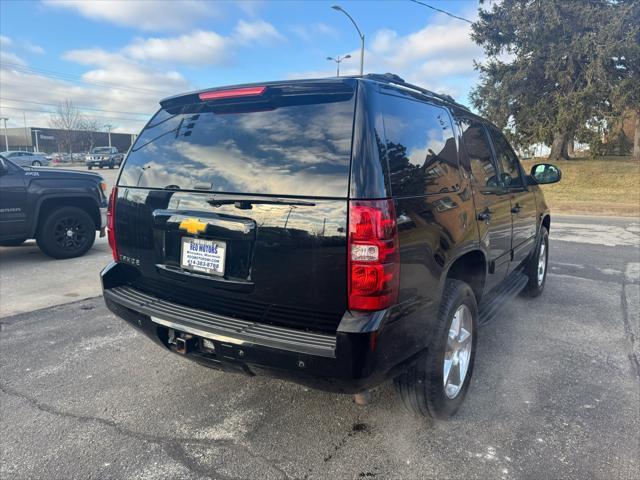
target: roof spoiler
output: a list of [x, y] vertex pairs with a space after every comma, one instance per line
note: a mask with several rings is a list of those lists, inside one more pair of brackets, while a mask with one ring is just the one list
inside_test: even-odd
[[307, 95], [320, 92], [338, 95], [353, 94], [355, 87], [355, 80], [351, 77], [306, 80], [299, 80], [272, 82], [265, 82], [257, 84], [247, 84], [205, 89], [165, 98], [160, 101], [161, 108], [169, 109], [189, 104], [208, 103], [212, 102], [221, 103], [235, 103], [267, 101], [274, 97], [291, 97]]

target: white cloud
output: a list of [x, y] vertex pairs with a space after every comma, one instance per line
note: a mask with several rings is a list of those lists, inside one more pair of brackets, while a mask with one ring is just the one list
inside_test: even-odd
[[22, 48], [26, 51], [30, 53], [41, 55], [45, 53], [45, 52], [44, 48], [39, 45], [33, 44], [29, 42], [24, 42], [22, 46]]
[[324, 36], [325, 37], [332, 37], [334, 38], [338, 36], [338, 32], [333, 27], [321, 22], [320, 22], [309, 25], [295, 25], [291, 27], [291, 31], [307, 43], [313, 42], [316, 38]]
[[418, 31], [400, 38], [395, 32], [382, 32], [383, 40], [374, 41], [374, 46], [384, 47], [378, 52], [385, 56], [392, 65], [402, 68], [419, 61], [439, 59], [465, 58], [471, 64], [474, 57], [482, 56], [482, 49], [473, 42], [470, 37], [470, 25], [456, 20], [451, 20], [444, 24], [435, 24], [429, 25]]
[[16, 41], [16, 40], [4, 35], [0, 35], [0, 48], [5, 52], [3, 53], [8, 54], [7, 49], [16, 49], [24, 52], [36, 54], [43, 54], [45, 53], [44, 49], [40, 46], [29, 42], [20, 40]]
[[7, 63], [19, 65], [26, 65], [26, 62], [21, 58], [15, 54], [11, 52], [4, 51], [0, 51], [0, 60], [3, 64]]
[[[115, 131], [131, 133], [137, 133], [148, 119], [150, 114], [158, 109], [158, 99], [178, 92], [191, 90], [193, 86], [181, 75], [176, 72], [153, 69], [122, 60], [110, 63], [113, 57], [106, 55], [101, 57], [105, 62], [100, 68], [88, 71], [75, 81], [62, 80], [30, 71], [26, 68], [13, 68], [3, 64], [0, 70], [0, 81], [2, 85], [2, 97], [10, 99], [25, 99], [29, 102], [2, 101], [1, 110], [11, 119], [9, 123], [16, 125], [17, 118], [22, 125], [22, 110], [26, 110], [27, 122], [33, 126], [47, 126], [51, 114], [46, 111], [53, 111], [56, 103], [70, 98], [85, 116], [95, 119], [102, 124], [110, 123], [116, 126]], [[129, 115], [121, 112], [135, 112], [143, 115]], [[82, 51], [76, 51], [75, 55], [80, 56]], [[24, 66], [25, 62], [21, 60], [20, 64]]]
[[253, 16], [257, 15], [258, 11], [267, 3], [262, 0], [235, 0], [234, 2], [235, 6], [241, 10], [248, 15]]
[[[110, 123], [116, 126], [115, 131], [138, 132], [147, 120], [149, 115], [158, 109], [158, 99], [181, 92], [193, 90], [194, 86], [178, 71], [166, 67], [170, 65], [218, 65], [225, 62], [237, 49], [258, 44], [268, 44], [285, 39], [271, 24], [260, 20], [239, 22], [231, 34], [226, 37], [212, 31], [197, 30], [192, 33], [166, 37], [139, 38], [119, 49], [111, 51], [100, 48], [84, 48], [67, 51], [61, 58], [88, 67], [87, 71], [74, 79], [72, 75], [62, 77], [32, 70], [24, 59], [12, 52], [17, 49], [24, 53], [40, 53], [41, 47], [4, 36], [0, 38], [3, 64], [0, 69], [0, 79], [3, 97], [9, 98], [0, 105], [1, 111], [6, 109], [13, 125], [20, 112], [14, 108], [26, 110], [29, 124], [37, 126], [47, 126], [51, 113], [58, 102], [71, 98], [85, 116], [98, 120], [101, 124]], [[135, 112], [143, 115], [132, 115], [126, 112]], [[74, 3], [73, 8], [83, 8]]]
[[136, 28], [147, 31], [182, 30], [189, 28], [196, 22], [220, 16], [220, 8], [216, 3], [191, 0], [174, 1], [158, 0], [131, 0], [115, 2], [101, 1], [69, 0], [43, 0], [46, 5], [57, 8], [63, 8], [75, 11], [85, 17], [96, 20], [106, 21], [117, 25]]
[[223, 64], [231, 58], [236, 48], [250, 45], [263, 44], [271, 44], [277, 41], [283, 41], [284, 37], [270, 24], [260, 20], [249, 22], [240, 20], [231, 36], [223, 36], [213, 31], [196, 30], [192, 33], [171, 37], [160, 37], [138, 38], [117, 52], [109, 52], [99, 48], [72, 50], [63, 54], [65, 59], [85, 65], [100, 65], [130, 61], [172, 64], [181, 64], [194, 66], [205, 65], [218, 65]]
[[254, 42], [263, 43], [269, 43], [275, 41], [280, 41], [285, 38], [276, 30], [274, 26], [267, 22], [260, 20], [249, 22], [242, 20], [240, 20], [235, 28], [234, 39], [240, 43], [245, 44]]
[[193, 33], [171, 38], [159, 38], [137, 39], [123, 50], [128, 56], [138, 60], [162, 62], [175, 62], [192, 65], [209, 64], [218, 64], [223, 62], [227, 56], [230, 43], [228, 39], [212, 31], [197, 31]]
[[[438, 92], [449, 94], [464, 101], [471, 87], [476, 83], [477, 75], [473, 68], [474, 60], [484, 60], [484, 54], [482, 48], [475, 44], [470, 36], [471, 30], [470, 25], [454, 19], [434, 17], [434, 21], [422, 28], [406, 35], [401, 35], [390, 29], [382, 29], [370, 36], [365, 52], [364, 73], [371, 72], [380, 73], [391, 72], [399, 75], [407, 81]], [[352, 58], [341, 64], [341, 75], [359, 75], [359, 66], [360, 50], [348, 51]], [[328, 69], [305, 72], [294, 72], [288, 75], [289, 78], [318, 78], [335, 75], [335, 70]], [[466, 15], [473, 19], [473, 15]]]
[[128, 62], [121, 54], [117, 53], [108, 52], [100, 48], [92, 48], [88, 49], [80, 49], [68, 51], [63, 54], [63, 59], [84, 65], [107, 65], [115, 63], [126, 63]]

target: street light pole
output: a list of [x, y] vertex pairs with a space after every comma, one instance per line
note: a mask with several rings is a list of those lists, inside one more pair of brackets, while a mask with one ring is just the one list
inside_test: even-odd
[[9, 151], [8, 140], [7, 125], [7, 121], [10, 119], [6, 117], [1, 117], [0, 120], [3, 120], [4, 122], [4, 128], [5, 146], [5, 150]]
[[38, 137], [38, 133], [41, 131], [37, 129], [32, 129], [32, 133], [33, 131], [35, 135], [36, 151], [37, 152], [39, 152], [39, 146]]
[[349, 55], [347, 55], [343, 57], [338, 56], [335, 58], [331, 57], [327, 57], [327, 60], [331, 61], [335, 61], [337, 65], [337, 77], [341, 76], [340, 75], [340, 64], [342, 61], [352, 57]]
[[356, 29], [361, 40], [360, 64], [360, 74], [362, 77], [363, 73], [364, 59], [365, 37], [354, 20], [343, 8], [338, 5], [334, 5], [330, 8], [339, 11], [345, 14], [350, 20], [353, 24]]

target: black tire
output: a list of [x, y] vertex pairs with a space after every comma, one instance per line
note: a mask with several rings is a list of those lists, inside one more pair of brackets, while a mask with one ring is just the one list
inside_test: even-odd
[[115, 163], [111, 162], [109, 164], [109, 169], [114, 169], [114, 164]]
[[[76, 207], [61, 207], [49, 213], [41, 221], [36, 238], [38, 247], [47, 255], [53, 258], [59, 259], [79, 257], [86, 253], [95, 242], [96, 226], [90, 215], [85, 211]], [[68, 235], [69, 230], [72, 234]]]
[[[394, 382], [404, 404], [411, 412], [425, 417], [429, 416], [438, 419], [448, 419], [456, 413], [463, 401], [468, 389], [473, 370], [477, 340], [478, 310], [474, 293], [469, 285], [459, 280], [447, 279], [445, 286], [442, 301], [433, 333], [430, 337], [431, 342], [425, 354], [412, 366], [396, 378]], [[463, 305], [467, 307], [466, 311], [470, 314], [471, 342], [471, 349], [467, 356], [468, 364], [463, 382], [458, 382], [457, 392], [452, 398], [445, 392], [444, 375], [445, 356], [447, 349], [452, 322], [455, 314]], [[450, 372], [459, 367], [452, 366]]]
[[33, 161], [31, 165], [34, 166], [42, 166], [42, 163], [41, 162], [36, 160], [37, 161]]
[[[548, 266], [549, 238], [546, 227], [541, 226], [539, 237], [534, 250], [526, 263], [524, 271], [528, 278], [527, 286], [523, 290], [522, 294], [531, 297], [537, 297], [543, 292], [546, 281]], [[541, 266], [540, 261], [541, 254], [545, 255], [541, 281], [539, 275]], [[544, 244], [544, 250], [541, 248]]]
[[88, 166], [88, 170], [92, 170], [92, 166]]
[[23, 239], [14, 239], [2, 241], [0, 241], [0, 246], [9, 247], [19, 246], [20, 245], [24, 243], [27, 239], [25, 238]]

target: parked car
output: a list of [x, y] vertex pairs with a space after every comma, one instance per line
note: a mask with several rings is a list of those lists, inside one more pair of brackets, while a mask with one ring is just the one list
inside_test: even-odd
[[470, 384], [480, 324], [492, 318], [505, 300], [521, 292], [534, 297], [543, 293], [549, 248], [550, 211], [537, 184], [558, 182], [561, 172], [553, 165], [537, 164], [527, 176], [509, 143], [496, 127], [447, 97], [404, 82], [398, 76], [387, 74], [348, 78], [278, 82], [214, 89], [167, 98], [132, 146], [109, 201], [107, 233], [114, 260], [101, 273], [105, 301], [109, 309], [162, 347], [209, 367], [250, 374], [266, 374], [329, 391], [360, 394], [392, 377], [406, 406], [420, 414], [444, 419], [456, 413]]
[[72, 163], [73, 159], [72, 160], [72, 155], [68, 153], [61, 153], [57, 152], [59, 153], [54, 153], [49, 156], [46, 156], [46, 158], [51, 160], [53, 164], [70, 163]]
[[0, 155], [0, 246], [18, 246], [28, 239], [35, 238], [38, 246], [45, 254], [54, 258], [68, 258], [80, 256], [87, 252], [94, 243], [97, 230], [103, 237], [106, 224], [106, 184], [101, 176], [92, 173], [62, 170], [58, 168], [43, 168], [21, 167]]
[[112, 169], [116, 166], [120, 167], [124, 157], [123, 153], [119, 153], [117, 147], [96, 147], [92, 149], [90, 153], [85, 156], [85, 163], [90, 171], [93, 167], [100, 167], [98, 168], [108, 167]]
[[22, 166], [47, 166], [51, 163], [44, 154], [36, 152], [20, 151], [5, 151], [0, 154], [6, 158], [9, 159], [17, 165]]

